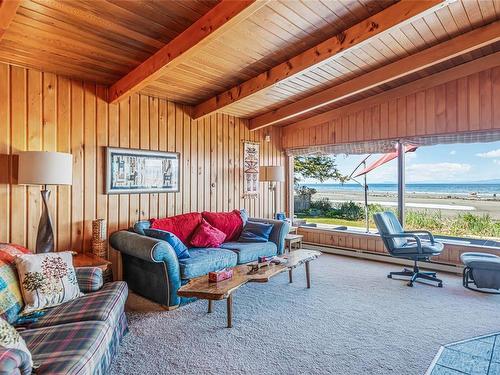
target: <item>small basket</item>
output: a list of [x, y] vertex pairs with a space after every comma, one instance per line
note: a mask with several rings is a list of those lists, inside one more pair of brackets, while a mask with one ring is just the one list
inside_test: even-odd
[[106, 221], [103, 219], [97, 219], [92, 221], [92, 231], [91, 250], [93, 255], [103, 258], [107, 258], [107, 234]]

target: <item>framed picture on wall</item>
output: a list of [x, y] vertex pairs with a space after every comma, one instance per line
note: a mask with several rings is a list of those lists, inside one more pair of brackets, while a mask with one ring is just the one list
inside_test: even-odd
[[139, 193], [179, 192], [180, 188], [180, 154], [175, 152], [169, 152], [151, 151], [132, 149], [106, 147], [106, 194]]

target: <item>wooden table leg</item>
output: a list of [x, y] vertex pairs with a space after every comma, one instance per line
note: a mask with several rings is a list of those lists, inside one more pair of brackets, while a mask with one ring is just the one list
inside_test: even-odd
[[213, 300], [208, 300], [208, 313], [212, 313], [213, 311]]
[[228, 298], [227, 299], [227, 326], [228, 328], [232, 328], [232, 294], [229, 294]]
[[289, 283], [292, 283], [293, 281], [293, 270], [291, 269], [289, 269]]
[[309, 261], [305, 262], [306, 277], [307, 283], [307, 288], [309, 288], [311, 287], [310, 278], [310, 268]]

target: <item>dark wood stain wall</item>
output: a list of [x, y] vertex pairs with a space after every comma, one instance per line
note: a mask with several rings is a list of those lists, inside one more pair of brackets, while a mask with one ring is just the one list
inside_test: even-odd
[[[50, 205], [55, 227], [58, 250], [86, 251], [90, 249], [91, 223], [94, 218], [107, 218], [109, 232], [127, 228], [137, 220], [203, 210], [226, 211], [236, 208], [247, 208], [252, 216], [271, 217], [273, 209], [272, 202], [273, 196], [265, 183], [261, 183], [261, 194], [259, 199], [244, 199], [242, 195], [243, 183], [242, 157], [243, 153], [242, 140], [261, 142], [261, 165], [282, 165], [285, 161], [281, 148], [281, 131], [278, 127], [250, 133], [245, 121], [228, 115], [216, 115], [197, 121], [191, 120], [189, 107], [142, 95], [135, 95], [119, 104], [109, 105], [102, 99], [106, 93], [106, 87], [0, 63], [0, 242], [11, 242], [34, 248], [37, 228], [41, 212], [40, 190], [38, 186], [25, 187], [15, 184], [17, 163], [13, 155], [24, 150], [40, 150], [70, 152], [74, 155], [73, 186], [52, 186]], [[105, 195], [103, 185], [105, 174], [105, 148], [109, 146], [181, 152], [181, 191], [177, 193]], [[278, 210], [283, 210], [285, 201], [284, 184], [279, 184]], [[264, 134], [271, 135], [271, 142], [264, 142]]]

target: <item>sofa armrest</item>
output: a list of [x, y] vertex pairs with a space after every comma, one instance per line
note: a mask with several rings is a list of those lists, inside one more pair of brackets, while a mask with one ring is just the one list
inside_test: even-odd
[[[173, 248], [165, 241], [145, 236], [129, 231], [121, 231], [113, 233], [110, 237], [109, 242], [113, 248], [128, 256], [129, 258], [144, 262], [144, 267], [151, 263], [158, 264], [162, 264], [163, 273], [166, 278], [167, 288], [168, 292], [169, 306], [178, 305], [179, 298], [176, 293], [181, 285], [179, 262], [176, 254]], [[129, 275], [129, 277], [134, 278], [144, 286], [146, 284], [153, 288], [150, 277], [154, 275], [148, 275], [146, 271], [144, 275]]]
[[75, 269], [78, 283], [81, 292], [85, 293], [89, 293], [97, 291], [102, 288], [104, 282], [102, 269], [98, 267], [79, 267]]
[[32, 370], [28, 354], [21, 350], [15, 349], [11, 349], [3, 347], [0, 347], [0, 375], [10, 375], [14, 374], [27, 375], [31, 374]]
[[123, 253], [151, 262], [166, 262], [175, 263], [178, 265], [177, 257], [173, 248], [165, 241], [142, 235], [129, 231], [123, 231], [114, 232], [110, 237], [110, 243], [113, 248]]
[[251, 221], [263, 223], [274, 224], [274, 226], [271, 232], [269, 239], [277, 245], [278, 254], [280, 255], [284, 253], [285, 243], [285, 236], [289, 233], [290, 227], [289, 223], [286, 221], [270, 219], [254, 218], [250, 218], [247, 220]]

